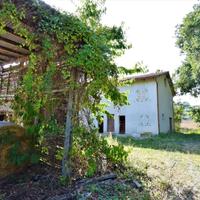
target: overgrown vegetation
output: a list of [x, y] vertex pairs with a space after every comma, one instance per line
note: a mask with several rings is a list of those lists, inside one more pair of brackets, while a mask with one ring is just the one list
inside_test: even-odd
[[192, 118], [195, 122], [200, 123], [200, 106], [193, 106], [191, 109], [190, 113]]
[[[122, 144], [128, 152], [128, 159], [126, 165], [127, 169], [122, 171], [124, 173], [118, 173], [118, 179], [104, 181], [104, 182], [93, 183], [70, 188], [71, 187], [61, 187], [58, 179], [58, 175], [53, 171], [49, 170], [49, 166], [40, 166], [38, 170], [36, 166], [32, 166], [27, 173], [26, 171], [22, 174], [11, 177], [5, 182], [0, 180], [0, 193], [3, 198], [10, 196], [14, 199], [26, 198], [35, 199], [41, 199], [61, 194], [61, 198], [64, 195], [73, 195], [74, 198], [81, 199], [136, 199], [140, 200], [149, 199], [191, 199], [198, 200], [200, 196], [200, 188], [199, 179], [200, 175], [199, 171], [200, 153], [200, 132], [192, 132], [188, 133], [180, 133], [162, 134], [151, 138], [138, 140], [131, 137], [103, 137], [108, 141], [109, 145], [113, 145]], [[135, 189], [132, 183], [136, 179], [142, 186], [141, 190]], [[78, 178], [75, 183], [84, 181]], [[89, 137], [87, 134], [83, 137]], [[91, 180], [90, 178], [86, 178], [86, 180]]]
[[182, 120], [186, 120], [191, 119], [195, 122], [198, 123], [200, 122], [200, 110], [199, 106], [192, 106], [188, 103], [186, 102], [180, 103], [182, 102], [176, 102], [178, 103], [174, 103], [174, 115], [175, 129], [176, 131], [180, 131], [180, 125]]
[[73, 151], [74, 155], [73, 157], [77, 159], [75, 163], [73, 164], [77, 165], [77, 162], [82, 162], [78, 168], [79, 172], [85, 176], [91, 177], [95, 174], [105, 172], [109, 169], [109, 170], [117, 168], [121, 168], [125, 163], [127, 159], [128, 154], [125, 150], [123, 146], [119, 144], [115, 145], [109, 145], [105, 138], [98, 135], [97, 135], [96, 131], [92, 132], [88, 132], [84, 127], [80, 128], [81, 127], [77, 128], [74, 134], [75, 134], [75, 139]]
[[184, 111], [184, 107], [183, 104], [178, 102], [179, 103], [174, 103], [174, 118], [175, 126], [175, 130], [178, 131], [180, 130], [180, 124], [182, 120]]
[[[65, 96], [67, 104], [66, 113], [65, 136], [62, 165], [62, 173], [64, 177], [70, 178], [73, 154], [81, 156], [86, 163], [87, 172], [82, 175], [91, 176], [97, 172], [97, 167], [102, 156], [106, 156], [106, 160], [114, 164], [123, 163], [126, 159], [127, 155], [122, 146], [109, 146], [104, 139], [100, 139], [95, 134], [95, 129], [91, 128], [90, 118], [88, 120], [87, 125], [84, 129], [80, 128], [84, 125], [81, 120], [80, 112], [89, 111], [93, 116], [99, 119], [105, 111], [104, 107], [101, 103], [101, 97], [105, 97], [116, 105], [122, 105], [127, 104], [127, 98], [125, 94], [120, 93], [117, 87], [119, 84], [119, 75], [122, 74], [132, 73], [139, 70], [138, 68], [129, 70], [123, 67], [119, 67], [114, 63], [114, 58], [123, 54], [124, 51], [130, 47], [127, 43], [122, 27], [108, 27], [101, 24], [101, 16], [105, 11], [104, 6], [104, 1], [100, 1], [85, 0], [83, 4], [79, 9], [79, 15], [78, 17], [65, 13], [61, 13], [50, 8], [40, 1], [33, 0], [30, 7], [35, 11], [30, 17], [28, 11], [28, 4], [17, 8], [12, 1], [4, 1], [2, 5], [0, 16], [0, 34], [5, 33], [6, 23], [8, 20], [11, 24], [14, 32], [25, 39], [24, 45], [29, 49], [30, 53], [26, 62], [27, 70], [17, 89], [13, 105], [16, 121], [23, 124], [36, 150], [43, 152], [45, 151], [44, 142], [49, 135], [54, 135], [59, 134], [62, 129], [56, 120], [54, 114], [54, 109], [57, 103], [54, 92], [55, 86], [59, 79], [63, 83], [62, 87], [67, 88]], [[32, 29], [31, 31], [22, 23], [27, 20]]]

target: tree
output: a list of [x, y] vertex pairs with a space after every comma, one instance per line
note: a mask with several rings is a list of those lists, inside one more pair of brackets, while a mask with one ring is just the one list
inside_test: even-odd
[[200, 123], [200, 106], [193, 106], [195, 107], [191, 107], [190, 113], [192, 118], [195, 122]]
[[[70, 74], [72, 87], [70, 87], [68, 94], [68, 103], [66, 121], [65, 139], [64, 154], [62, 168], [62, 175], [65, 177], [70, 178], [70, 152], [72, 148], [73, 134], [73, 129], [79, 120], [73, 120], [77, 119], [76, 113], [79, 113], [83, 109], [89, 110], [95, 117], [100, 118], [103, 112], [105, 112], [103, 104], [100, 103], [103, 96], [112, 101], [116, 105], [122, 105], [127, 104], [127, 99], [126, 95], [120, 92], [117, 86], [119, 86], [119, 75], [122, 73], [131, 73], [139, 70], [138, 68], [129, 70], [123, 67], [118, 67], [114, 61], [115, 57], [122, 55], [128, 47], [122, 27], [108, 27], [102, 24], [101, 23], [101, 15], [105, 12], [104, 1], [99, 1], [85, 0], [82, 6], [78, 10], [80, 19], [87, 28], [86, 32], [84, 34], [83, 40], [80, 44], [78, 49], [67, 59], [67, 66], [71, 66]], [[81, 70], [80, 74], [84, 76], [83, 82], [79, 83], [75, 76]], [[79, 97], [75, 97], [78, 92]]]
[[179, 103], [174, 103], [174, 116], [175, 128], [177, 132], [180, 128], [180, 124], [183, 116], [184, 110], [184, 105], [182, 103], [178, 102]]
[[177, 44], [180, 49], [181, 49], [182, 53], [186, 56], [184, 61], [181, 66], [177, 69], [176, 74], [176, 87], [180, 89], [181, 94], [184, 94], [189, 93], [194, 96], [197, 97], [200, 93], [200, 4], [198, 4], [194, 6], [193, 11], [186, 15], [186, 16], [183, 21], [183, 23], [178, 26], [177, 29], [176, 36], [177, 34]]
[[[20, 1], [7, 1], [3, 2], [0, 14], [0, 34], [4, 34], [6, 29], [7, 21], [12, 24], [14, 33], [19, 35], [25, 39], [24, 45], [28, 48], [30, 53], [27, 57], [26, 66], [26, 71], [17, 88], [13, 105], [16, 115], [20, 122], [24, 124], [28, 135], [30, 135], [33, 146], [40, 150], [41, 144], [47, 133], [49, 128], [51, 118], [52, 108], [55, 102], [55, 98], [54, 88], [57, 82], [62, 82], [65, 91], [67, 107], [63, 162], [62, 163], [62, 175], [69, 179], [71, 175], [71, 164], [70, 164], [74, 130], [80, 125], [80, 119], [79, 112], [85, 109], [98, 119], [105, 112], [105, 105], [101, 104], [102, 97], [109, 99], [115, 106], [120, 106], [128, 103], [126, 94], [119, 91], [118, 86], [122, 84], [119, 80], [119, 75], [131, 73], [138, 71], [140, 67], [129, 70], [123, 67], [118, 67], [114, 61], [116, 57], [122, 55], [126, 49], [130, 47], [127, 43], [125, 35], [122, 27], [109, 27], [101, 24], [101, 15], [105, 12], [104, 5], [104, 1], [99, 1], [85, 0], [83, 4], [79, 9], [79, 16], [59, 12], [40, 1], [32, 0], [28, 4], [26, 0]], [[28, 29], [29, 25], [33, 28], [33, 32]], [[106, 148], [106, 152], [109, 152], [109, 148]], [[123, 152], [121, 148], [118, 152]], [[28, 23], [26, 27], [24, 22]]]

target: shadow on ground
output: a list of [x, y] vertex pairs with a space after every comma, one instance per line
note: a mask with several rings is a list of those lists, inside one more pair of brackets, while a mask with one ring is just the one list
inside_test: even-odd
[[185, 153], [196, 154], [200, 154], [200, 134], [196, 133], [188, 133], [190, 134], [182, 133], [171, 133], [167, 134], [162, 134], [146, 139], [135, 139], [131, 137], [117, 137], [117, 140], [122, 144], [136, 147], [147, 148], [158, 150], [162, 150], [174, 152], [177, 151]]

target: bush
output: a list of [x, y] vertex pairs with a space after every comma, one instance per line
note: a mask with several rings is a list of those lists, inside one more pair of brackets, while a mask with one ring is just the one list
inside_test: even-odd
[[80, 176], [85, 176], [90, 177], [96, 174], [100, 174], [104, 172], [109, 169], [118, 168], [123, 167], [126, 161], [128, 156], [128, 152], [126, 151], [125, 150], [123, 145], [119, 144], [109, 144], [105, 138], [100, 136], [97, 132], [95, 128], [90, 131], [83, 127], [77, 127], [79, 128], [75, 128], [74, 135], [73, 149], [72, 151], [73, 165], [74, 173], [78, 174]]

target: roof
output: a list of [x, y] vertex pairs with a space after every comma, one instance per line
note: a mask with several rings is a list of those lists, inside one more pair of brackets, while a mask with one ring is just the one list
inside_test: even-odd
[[123, 78], [122, 82], [123, 81], [127, 81], [130, 80], [141, 81], [155, 79], [162, 76], [166, 76], [167, 79], [171, 90], [174, 97], [175, 93], [176, 94], [173, 83], [171, 77], [169, 73], [169, 71], [166, 71], [162, 72], [158, 72], [145, 74], [133, 76]]

